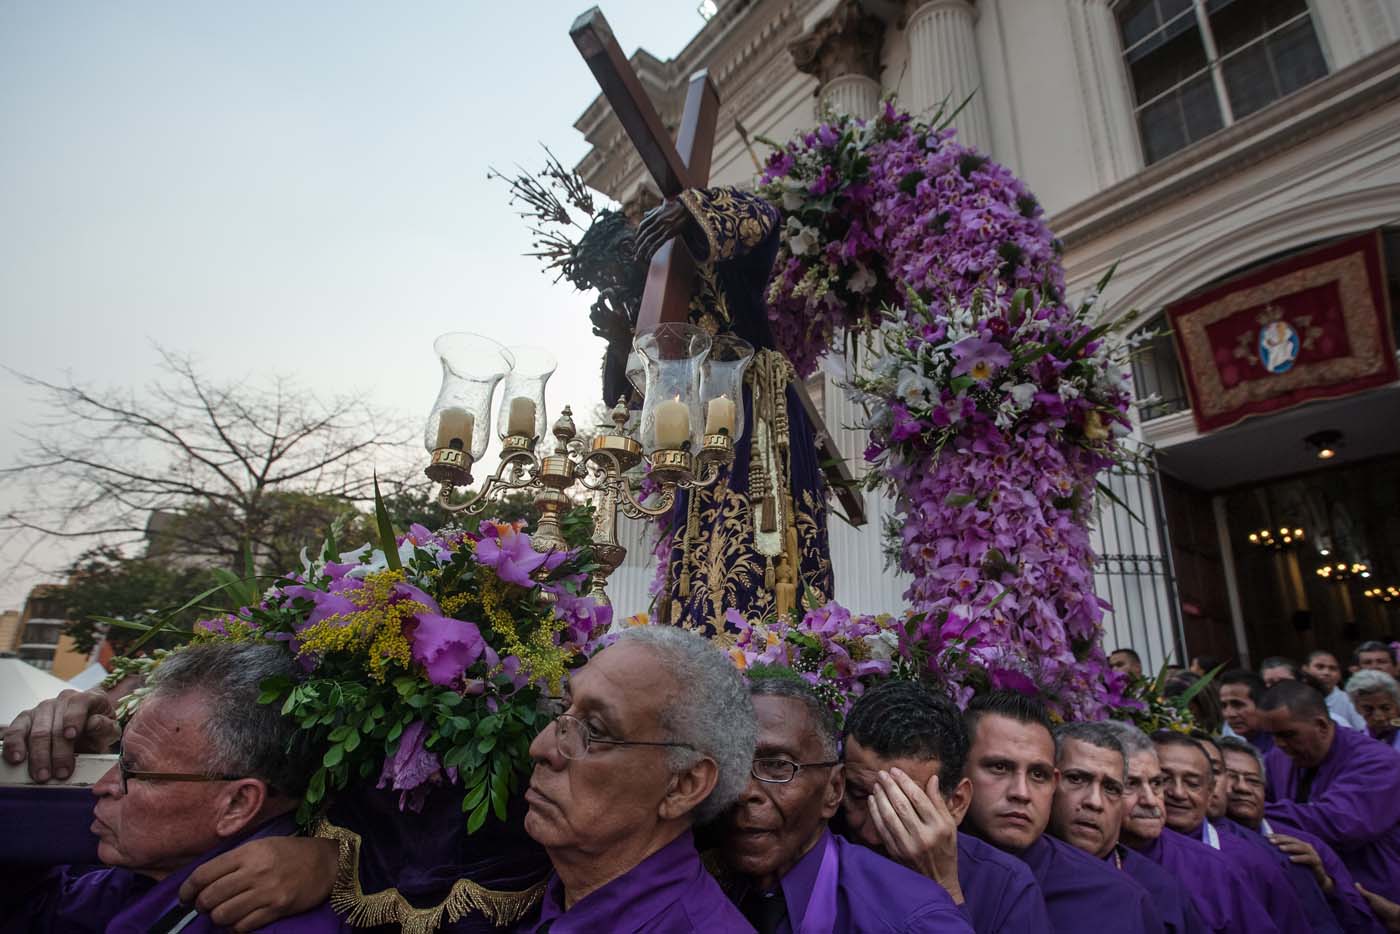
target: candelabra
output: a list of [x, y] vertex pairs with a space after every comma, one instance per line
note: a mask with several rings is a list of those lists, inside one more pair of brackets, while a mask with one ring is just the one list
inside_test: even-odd
[[1361, 562], [1338, 562], [1334, 564], [1325, 564], [1314, 570], [1317, 575], [1325, 580], [1337, 582], [1345, 581], [1354, 576], [1365, 579], [1370, 577], [1370, 566]]
[[1251, 545], [1272, 548], [1279, 550], [1286, 550], [1301, 544], [1304, 540], [1305, 533], [1302, 527], [1296, 528], [1280, 528], [1276, 536], [1272, 529], [1266, 528], [1248, 533], [1248, 540]]
[[[434, 343], [443, 367], [443, 384], [426, 426], [425, 445], [432, 455], [426, 474], [440, 485], [438, 503], [451, 514], [480, 513], [492, 500], [513, 492], [531, 493], [540, 516], [531, 542], [542, 553], [567, 548], [560, 526], [561, 513], [572, 503], [569, 492], [576, 485], [597, 494], [592, 546], [597, 566], [588, 592], [600, 602], [607, 602], [606, 581], [627, 556], [617, 537], [617, 512], [641, 520], [657, 518], [673, 509], [679, 491], [710, 487], [733, 461], [736, 441], [743, 433], [742, 379], [754, 352], [750, 344], [727, 334], [716, 338], [691, 325], [664, 324], [634, 340], [640, 358], [643, 404], [635, 433], [627, 428], [632, 415], [623, 399], [609, 413], [612, 423], [584, 446], [580, 440], [568, 405], [550, 429], [554, 439], [552, 453], [536, 453], [545, 425], [544, 387], [556, 366], [553, 356], [535, 348], [505, 348], [485, 337], [460, 332], [444, 335]], [[492, 394], [504, 380], [497, 422], [502, 446], [499, 465], [476, 492], [460, 500], [456, 491], [473, 483], [472, 468], [486, 452]], [[645, 463], [658, 492], [644, 503], [633, 493], [633, 469]]]

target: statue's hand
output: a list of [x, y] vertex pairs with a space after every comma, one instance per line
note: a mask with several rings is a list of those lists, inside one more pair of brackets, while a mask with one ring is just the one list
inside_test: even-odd
[[638, 226], [635, 244], [636, 256], [640, 261], [649, 262], [657, 251], [666, 243], [683, 233], [692, 220], [690, 213], [678, 199], [670, 199], [648, 212], [643, 218]]

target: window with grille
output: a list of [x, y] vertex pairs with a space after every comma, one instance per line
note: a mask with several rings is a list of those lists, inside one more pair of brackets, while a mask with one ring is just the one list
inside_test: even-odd
[[1135, 113], [1147, 164], [1153, 163], [1327, 75], [1326, 65], [1305, 0], [1124, 0], [1116, 9], [1124, 55], [1133, 88]]

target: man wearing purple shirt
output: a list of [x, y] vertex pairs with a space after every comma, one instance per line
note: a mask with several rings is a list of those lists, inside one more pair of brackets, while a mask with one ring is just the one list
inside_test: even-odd
[[1048, 713], [1040, 702], [1009, 691], [974, 697], [965, 715], [971, 742], [966, 773], [972, 784], [973, 798], [966, 820], [971, 830], [986, 842], [1025, 861], [1040, 885], [1054, 930], [1060, 934], [1110, 930], [1124, 934], [1163, 931], [1162, 922], [1145, 889], [1123, 873], [1061, 841], [1045, 835], [1059, 774], [1055, 766], [1055, 750]]
[[1321, 840], [1305, 832], [1281, 824], [1275, 827], [1265, 818], [1265, 778], [1263, 758], [1253, 746], [1237, 738], [1224, 738], [1220, 742], [1228, 785], [1228, 816], [1234, 823], [1262, 835], [1294, 864], [1311, 873], [1343, 931], [1376, 934], [1383, 930], [1365, 900], [1355, 888], [1351, 875], [1334, 851]]
[[839, 736], [832, 711], [801, 678], [786, 668], [757, 668], [750, 671], [752, 696], [758, 728], [757, 749], [748, 786], [723, 821], [720, 852], [730, 894], [760, 934], [789, 934], [793, 932], [954, 932], [972, 934], [971, 926], [945, 890], [936, 883], [865, 848], [832, 834], [827, 825], [841, 803], [845, 776], [838, 754]]
[[1113, 727], [1105, 723], [1078, 722], [1057, 726], [1054, 735], [1060, 780], [1053, 803], [1050, 831], [1058, 838], [1129, 875], [1150, 893], [1167, 932], [1205, 932], [1205, 926], [1188, 895], [1178, 882], [1156, 864], [1119, 844], [1126, 793], [1126, 755]]
[[846, 718], [844, 748], [846, 788], [842, 811], [848, 836], [940, 884], [959, 902], [977, 934], [1050, 931], [1049, 916], [1037, 882], [1024, 862], [957, 830], [971, 802], [971, 783], [962, 773], [969, 748], [962, 714], [949, 698], [912, 680], [890, 680], [869, 690], [856, 701]]
[[1368, 889], [1393, 901], [1400, 901], [1400, 754], [1359, 731], [1338, 729], [1329, 717], [1325, 701], [1315, 689], [1298, 683], [1280, 683], [1266, 692], [1260, 703], [1264, 726], [1273, 733], [1278, 746], [1266, 756], [1270, 801], [1265, 810], [1270, 821], [1301, 829], [1323, 840], [1338, 853], [1356, 881]]
[[536, 764], [525, 797], [529, 808], [524, 827], [546, 850], [554, 868], [537, 918], [518, 928], [537, 934], [592, 934], [596, 932], [747, 932], [753, 930], [702, 865], [692, 837], [693, 823], [720, 815], [745, 786], [755, 747], [753, 710], [744, 681], [725, 654], [696, 633], [670, 626], [630, 628], [573, 674], [565, 689], [566, 711], [536, 737], [529, 750]]
[[1163, 799], [1167, 779], [1158, 760], [1155, 743], [1132, 724], [1114, 722], [1109, 724], [1115, 731], [1127, 754], [1127, 777], [1120, 840], [1128, 849], [1152, 861], [1182, 884], [1209, 930], [1218, 934], [1269, 934], [1278, 930], [1259, 903], [1247, 892], [1245, 882], [1220, 853], [1166, 828]]
[[1274, 742], [1271, 734], [1259, 726], [1257, 704], [1259, 699], [1267, 689], [1262, 678], [1248, 669], [1236, 669], [1223, 673], [1219, 680], [1219, 690], [1220, 702], [1225, 721], [1224, 735], [1238, 737], [1246, 740], [1263, 754], [1273, 747]]
[[[213, 644], [190, 647], [167, 658], [149, 679], [149, 690], [122, 736], [119, 762], [92, 789], [97, 798], [92, 829], [98, 840], [97, 857], [110, 868], [86, 871], [72, 866], [49, 873], [12, 911], [0, 930], [126, 934], [179, 930], [187, 934], [207, 934], [223, 928], [215, 919], [180, 903], [180, 885], [203, 863], [245, 841], [295, 832], [292, 816], [316, 762], [298, 743], [295, 724], [273, 707], [256, 703], [263, 679], [293, 676], [294, 667], [282, 647], [252, 644]], [[274, 923], [254, 917], [245, 929], [297, 934], [350, 931], [325, 903]], [[22, 754], [46, 735], [35, 714], [22, 715], [6, 734], [6, 755]], [[113, 731], [99, 714], [86, 718], [70, 737], [80, 748]]]

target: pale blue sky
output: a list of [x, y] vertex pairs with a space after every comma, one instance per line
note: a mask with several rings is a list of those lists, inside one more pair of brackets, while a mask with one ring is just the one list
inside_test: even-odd
[[[418, 429], [440, 378], [430, 341], [443, 330], [478, 330], [507, 343], [550, 342], [563, 358], [550, 392], [551, 415], [564, 403], [591, 408], [602, 344], [589, 334], [586, 297], [541, 275], [537, 262], [521, 256], [530, 239], [487, 166], [538, 165], [542, 141], [570, 165], [586, 150], [572, 124], [597, 91], [566, 31], [588, 2], [225, 3], [30, 1], [0, 4], [0, 363], [45, 379], [73, 377], [94, 386], [141, 385], [155, 376], [155, 343], [197, 357], [216, 378], [291, 373], [318, 393], [362, 392]], [[663, 59], [675, 55], [702, 25], [694, 0], [611, 0], [603, 7], [626, 51], [642, 45]], [[77, 549], [0, 537], [0, 562], [12, 570], [0, 579], [0, 608], [19, 606], [28, 589]], [[33, 396], [9, 373], [0, 373], [0, 464], [14, 461]]]

